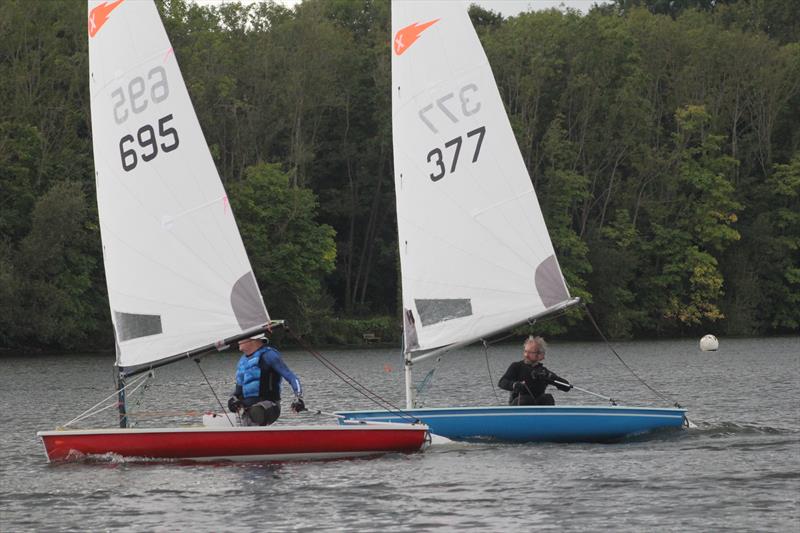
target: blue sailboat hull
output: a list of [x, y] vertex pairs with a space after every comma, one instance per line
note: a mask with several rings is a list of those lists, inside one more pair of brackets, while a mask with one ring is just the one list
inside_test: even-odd
[[683, 427], [686, 410], [678, 408], [645, 408], [613, 406], [493, 406], [485, 407], [430, 408], [404, 410], [400, 412], [377, 410], [355, 411], [339, 411], [340, 423], [357, 420], [380, 422], [396, 422], [407, 423], [420, 420], [429, 426], [432, 433], [456, 440], [492, 440], [516, 442], [608, 442], [656, 430]]

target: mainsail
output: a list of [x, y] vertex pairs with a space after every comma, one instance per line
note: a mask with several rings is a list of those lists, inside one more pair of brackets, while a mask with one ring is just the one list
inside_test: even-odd
[[395, 179], [403, 296], [406, 352], [416, 352], [469, 343], [566, 305], [570, 298], [533, 188], [485, 54], [462, 2], [397, 2], [392, 2], [392, 88]]
[[199, 124], [171, 46], [154, 3], [133, 0], [108, 2], [90, 0], [88, 21], [92, 128], [99, 216], [110, 308], [118, 346], [117, 363], [121, 369], [144, 366], [268, 324], [268, 317], [227, 198]]

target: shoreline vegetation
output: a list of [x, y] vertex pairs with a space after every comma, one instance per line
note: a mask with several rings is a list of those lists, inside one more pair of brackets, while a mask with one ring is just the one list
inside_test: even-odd
[[[687, 0], [616, 0], [587, 12], [545, 10], [506, 17], [473, 5], [469, 12], [489, 58], [571, 292], [586, 302], [604, 334], [613, 339], [786, 335], [800, 331], [800, 12], [793, 0]], [[197, 5], [186, 0], [156, 0], [224, 185], [268, 309], [314, 346], [399, 346], [401, 321], [391, 135], [390, 3], [386, 0], [305, 0], [290, 9], [273, 3]], [[0, 355], [9, 350], [76, 351], [88, 345], [114, 350], [95, 198], [90, 119], [85, 1], [0, 2]], [[597, 334], [581, 309], [523, 330], [558, 339], [598, 339]]]
[[[72, 355], [95, 355], [106, 358], [111, 353], [113, 357], [113, 347], [86, 348], [82, 347], [67, 351], [62, 349], [43, 347], [36, 347], [23, 349], [17, 348], [0, 347], [0, 360], [6, 357], [14, 357], [34, 355], [68, 357]], [[371, 350], [396, 349], [398, 357], [402, 355], [399, 335], [395, 342], [383, 340], [378, 342], [357, 341], [351, 344], [332, 343], [328, 344], [314, 344], [312, 348], [326, 356], [329, 351], [347, 350], [367, 353]], [[655, 339], [635, 338], [610, 341], [614, 348], [618, 349], [628, 343], [645, 342], [673, 342], [679, 340], [689, 340], [698, 342], [698, 353], [701, 353], [699, 346], [699, 338], [681, 337], [664, 337]], [[600, 338], [576, 338], [570, 337], [547, 339], [555, 349], [562, 343], [573, 343], [604, 344]], [[276, 339], [274, 346], [282, 352], [293, 352], [308, 353], [303, 347], [289, 339]], [[730, 340], [763, 339], [767, 338], [776, 340], [783, 339], [796, 339], [795, 335], [780, 334], [776, 335], [755, 337], [746, 335], [721, 337], [721, 343]], [[524, 332], [499, 341], [490, 343], [490, 346], [510, 346], [514, 348], [520, 347], [523, 338], [530, 333]], [[202, 357], [213, 357], [220, 354], [232, 357], [238, 357], [242, 354], [235, 347], [219, 352], [210, 352]], [[465, 348], [471, 348], [479, 345], [476, 343]]]

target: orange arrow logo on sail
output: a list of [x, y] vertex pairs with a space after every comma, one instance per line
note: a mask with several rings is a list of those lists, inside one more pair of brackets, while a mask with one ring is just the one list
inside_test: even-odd
[[111, 12], [123, 2], [123, 0], [117, 0], [111, 3], [103, 2], [90, 11], [88, 22], [88, 31], [90, 37], [94, 37], [108, 19]]
[[395, 36], [394, 41], [394, 51], [398, 56], [402, 54], [418, 39], [422, 32], [440, 20], [441, 19], [436, 19], [422, 24], [414, 23], [398, 31]]

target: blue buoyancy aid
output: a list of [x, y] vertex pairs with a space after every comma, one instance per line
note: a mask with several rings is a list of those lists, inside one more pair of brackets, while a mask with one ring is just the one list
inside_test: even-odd
[[241, 387], [241, 393], [244, 400], [257, 398], [268, 399], [278, 402], [280, 401], [280, 386], [281, 378], [286, 379], [296, 396], [302, 396], [302, 387], [298, 378], [288, 367], [282, 359], [278, 351], [269, 346], [263, 346], [250, 355], [242, 355], [237, 368], [236, 379], [237, 387]]
[[244, 398], [248, 398], [259, 397], [260, 393], [261, 369], [260, 361], [261, 355], [261, 349], [248, 356], [244, 354], [240, 360], [237, 368], [236, 381], [242, 388], [242, 394]]

